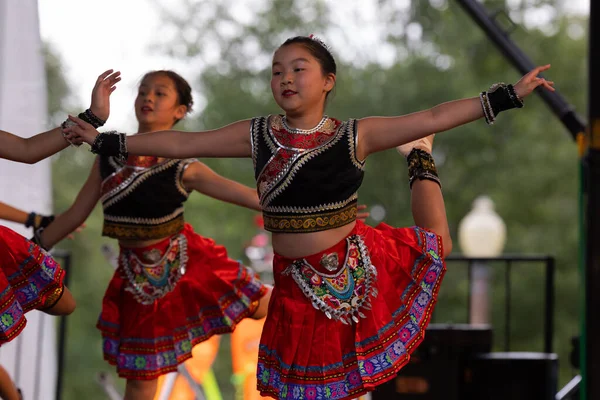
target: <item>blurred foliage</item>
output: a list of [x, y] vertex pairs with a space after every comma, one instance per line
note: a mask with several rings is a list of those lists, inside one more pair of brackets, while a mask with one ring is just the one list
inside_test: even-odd
[[[403, 0], [378, 0], [368, 13], [348, 3], [318, 0], [237, 0], [234, 8], [219, 0], [162, 2], [153, 0], [165, 16], [164, 42], [156, 45], [165, 52], [187, 60], [203, 72], [194, 85], [204, 98], [206, 107], [196, 119], [186, 121], [180, 128], [190, 130], [215, 128], [239, 119], [278, 112], [270, 93], [270, 58], [273, 50], [288, 36], [317, 32], [332, 45], [332, 52], [338, 56], [338, 84], [327, 113], [340, 119], [373, 115], [400, 115], [427, 108], [444, 101], [476, 95], [496, 81], [514, 82], [520, 77], [457, 3], [444, 0], [415, 1]], [[454, 238], [461, 218], [468, 212], [474, 199], [483, 193], [491, 197], [508, 227], [507, 253], [552, 255], [557, 258], [555, 348], [561, 360], [561, 384], [572, 374], [568, 360], [570, 338], [579, 331], [578, 224], [578, 160], [576, 146], [568, 133], [539, 97], [531, 96], [523, 110], [503, 113], [493, 127], [479, 121], [437, 136], [434, 149], [443, 184], [449, 222]], [[536, 64], [553, 63], [548, 75], [556, 82], [558, 91], [585, 115], [587, 64], [586, 19], [561, 12], [566, 1], [485, 0], [488, 9], [503, 10], [518, 24], [511, 36]], [[74, 241], [65, 241], [60, 245], [73, 251], [75, 261], [70, 284], [80, 308], [70, 318], [65, 399], [104, 399], [93, 382], [94, 373], [114, 370], [101, 359], [101, 341], [95, 325], [104, 289], [113, 272], [99, 252], [101, 244], [111, 243], [100, 237], [102, 212], [98, 207], [88, 220], [86, 230]], [[360, 192], [361, 203], [386, 207], [386, 222], [399, 227], [412, 224], [405, 163], [393, 150], [374, 155], [367, 162], [366, 178]], [[511, 344], [515, 350], [542, 351], [543, 268], [516, 264], [512, 269]], [[242, 248], [255, 232], [252, 212], [196, 194], [186, 204], [186, 219], [201, 233], [226, 246], [234, 258], [243, 258]], [[56, 212], [67, 209], [83, 184], [93, 159], [83, 150], [68, 149], [55, 160], [53, 172]], [[464, 267], [451, 262], [436, 313], [436, 322], [466, 323], [466, 284]], [[504, 322], [504, 270], [494, 268], [493, 319], [496, 350], [502, 350]], [[253, 185], [252, 161], [235, 159], [203, 160], [222, 175]], [[231, 363], [226, 337], [215, 369], [225, 399], [233, 398], [230, 380]], [[377, 48], [359, 48], [371, 31], [375, 31]], [[51, 91], [51, 108], [59, 105], [64, 92]], [[49, 85], [59, 85], [60, 75], [49, 74]]]

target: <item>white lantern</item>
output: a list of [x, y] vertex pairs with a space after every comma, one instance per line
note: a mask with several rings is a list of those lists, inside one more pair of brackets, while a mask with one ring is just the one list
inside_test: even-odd
[[458, 233], [459, 245], [463, 254], [469, 257], [482, 257], [482, 258], [499, 256], [503, 251], [506, 239], [506, 226], [502, 219], [494, 210], [494, 203], [488, 196], [480, 196], [474, 201], [472, 210], [467, 214], [459, 224]]
[[[504, 222], [494, 210], [494, 203], [488, 196], [480, 196], [474, 201], [472, 210], [460, 222], [458, 231], [460, 248], [465, 256], [473, 258], [491, 258], [499, 256], [503, 251], [506, 239], [506, 227]], [[470, 323], [476, 325], [490, 323], [490, 271], [488, 266], [481, 262], [475, 262], [471, 267], [471, 286]]]

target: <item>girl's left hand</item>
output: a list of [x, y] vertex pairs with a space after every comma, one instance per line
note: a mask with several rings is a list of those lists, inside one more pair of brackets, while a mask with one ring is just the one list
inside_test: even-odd
[[110, 96], [116, 89], [116, 85], [121, 79], [119, 71], [114, 72], [111, 68], [103, 73], [98, 77], [92, 92], [90, 109], [94, 115], [105, 121], [109, 118], [110, 112]]
[[537, 87], [542, 86], [551, 91], [555, 91], [553, 81], [549, 81], [544, 78], [538, 77], [538, 74], [549, 69], [551, 64], [546, 65], [537, 67], [522, 77], [514, 86], [515, 91], [518, 96], [522, 99], [532, 93]]
[[64, 134], [67, 139], [73, 142], [85, 142], [91, 145], [94, 141], [96, 137], [99, 133], [92, 125], [76, 117], [69, 115], [70, 120], [77, 124], [63, 129]]
[[358, 205], [357, 208], [358, 213], [357, 214], [357, 219], [364, 221], [365, 220], [370, 216], [370, 212], [366, 211], [362, 212], [360, 212], [361, 210], [365, 210], [367, 209], [367, 205]]

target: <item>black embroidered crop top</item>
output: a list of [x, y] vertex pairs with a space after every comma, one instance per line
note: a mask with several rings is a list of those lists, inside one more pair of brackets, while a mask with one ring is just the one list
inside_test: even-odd
[[308, 131], [297, 131], [286, 127], [285, 121], [281, 115], [273, 115], [266, 117], [257, 117], [252, 120], [251, 131], [253, 158], [258, 193], [263, 211], [264, 226], [266, 230], [279, 233], [299, 233], [321, 231], [339, 227], [356, 220], [357, 191], [361, 185], [364, 174], [364, 163], [358, 160], [356, 154], [356, 142], [357, 138], [356, 121], [352, 119], [345, 122], [325, 117], [316, 129]]
[[112, 157], [100, 156], [100, 171], [103, 181], [101, 187], [101, 200], [104, 212], [103, 236], [107, 236], [118, 239], [139, 240], [158, 239], [171, 236], [184, 228], [183, 205], [189, 195], [182, 183], [183, 172], [188, 165], [196, 160], [165, 160], [159, 162], [156, 157], [130, 156], [125, 164]]

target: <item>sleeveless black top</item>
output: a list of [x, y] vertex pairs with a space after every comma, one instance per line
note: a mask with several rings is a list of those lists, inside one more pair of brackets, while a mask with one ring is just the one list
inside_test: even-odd
[[125, 164], [112, 157], [100, 156], [100, 172], [103, 180], [101, 188], [101, 200], [104, 212], [103, 236], [107, 236], [118, 239], [139, 240], [159, 239], [170, 236], [182, 230], [184, 226], [183, 203], [187, 200], [189, 193], [182, 185], [183, 172], [187, 166], [196, 160], [166, 160], [159, 162], [157, 157], [135, 156], [130, 156]]
[[364, 163], [356, 158], [357, 129], [355, 119], [342, 122], [332, 118], [325, 117], [316, 129], [308, 131], [295, 131], [286, 127], [285, 121], [281, 115], [273, 115], [266, 117], [257, 117], [252, 120], [251, 131], [253, 159], [258, 193], [263, 210], [264, 228], [272, 232], [298, 233], [321, 231], [339, 227], [356, 220], [357, 191], [361, 185], [364, 174]]

